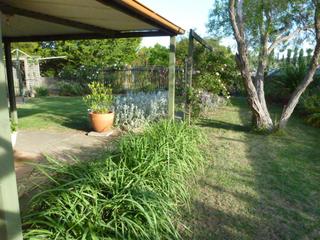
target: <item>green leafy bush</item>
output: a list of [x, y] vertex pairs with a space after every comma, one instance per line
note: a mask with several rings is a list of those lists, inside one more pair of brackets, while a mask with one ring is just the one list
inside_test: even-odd
[[306, 122], [316, 127], [320, 127], [320, 94], [318, 90], [317, 93], [313, 94], [303, 98], [302, 103], [302, 107], [306, 114]]
[[112, 102], [113, 100], [112, 89], [108, 87], [104, 84], [99, 82], [93, 82], [88, 84], [89, 90], [90, 90], [90, 94], [84, 97], [83, 99], [85, 103], [92, 112], [97, 113], [108, 113], [111, 109]]
[[[267, 77], [265, 83], [265, 89], [266, 97], [270, 100], [274, 102], [280, 102], [286, 104], [289, 100], [291, 95], [303, 79], [307, 71], [308, 66], [310, 62], [311, 58], [310, 56], [305, 57], [302, 48], [299, 52], [298, 47], [294, 49], [295, 54], [291, 58], [291, 51], [293, 50], [288, 49], [288, 55], [286, 59], [278, 63], [280, 68], [271, 72]], [[314, 76], [314, 81], [308, 86], [308, 90], [313, 91], [320, 85], [319, 71], [318, 70]], [[298, 52], [300, 53], [298, 57]]]
[[219, 72], [215, 72], [217, 73], [205, 73], [201, 75], [198, 79], [196, 83], [196, 86], [199, 88], [207, 91], [217, 95], [221, 95], [226, 97], [230, 95], [226, 87], [221, 78], [221, 76]]
[[52, 186], [33, 197], [27, 216], [23, 216], [24, 239], [154, 239], [176, 239], [180, 237], [178, 231], [179, 219], [178, 215], [179, 207], [188, 203], [190, 190], [188, 182], [202, 162], [202, 156], [199, 149], [200, 139], [204, 139], [195, 128], [179, 123], [162, 121], [150, 127], [144, 132], [138, 135], [129, 134], [120, 141], [117, 152], [112, 155], [107, 155], [99, 160], [87, 162], [77, 162], [71, 166], [51, 159], [51, 164], [40, 166], [41, 171], [51, 176]]
[[[231, 50], [219, 44], [219, 40], [210, 38], [205, 38], [207, 43], [213, 47], [213, 51], [209, 51], [204, 47], [200, 44], [195, 44], [194, 48], [193, 63], [193, 69], [198, 73], [194, 75], [193, 81], [195, 88], [199, 78], [207, 77], [203, 75], [210, 74], [214, 74], [218, 73], [221, 80], [224, 84], [229, 92], [234, 95], [243, 94], [244, 90], [243, 82], [239, 71], [235, 61], [234, 60], [234, 55]], [[183, 65], [185, 59], [188, 54], [188, 45], [189, 41], [188, 38], [184, 38], [177, 42], [177, 65]], [[205, 90], [210, 91], [209, 89], [203, 88], [201, 89]]]
[[49, 95], [49, 92], [47, 88], [45, 87], [39, 86], [41, 87], [36, 87], [35, 90], [35, 96], [38, 97], [44, 97]]
[[57, 86], [59, 93], [60, 96], [79, 96], [83, 95], [86, 91], [86, 90], [81, 84], [77, 82], [59, 81], [57, 84]]
[[302, 80], [303, 79], [306, 72], [306, 68], [303, 66], [299, 66], [287, 65], [289, 66], [285, 66], [282, 70], [280, 70], [272, 76], [269, 76], [266, 81], [266, 96], [270, 99], [275, 102], [282, 102], [287, 103], [291, 95], [298, 85]]
[[320, 127], [320, 112], [315, 112], [317, 113], [313, 113], [307, 116], [306, 118], [306, 122], [315, 127]]

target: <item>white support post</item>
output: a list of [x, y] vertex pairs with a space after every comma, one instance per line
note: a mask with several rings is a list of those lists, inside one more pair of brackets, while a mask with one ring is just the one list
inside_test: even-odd
[[168, 104], [168, 116], [170, 120], [174, 120], [175, 116], [175, 76], [176, 62], [176, 58], [175, 54], [176, 50], [176, 38], [175, 36], [171, 36], [170, 39], [170, 43], [169, 62], [169, 75], [168, 98], [169, 99]]
[[[7, 87], [5, 70], [3, 56], [1, 24], [0, 25], [0, 240], [22, 240], [22, 233], [20, 216], [19, 203], [17, 189], [15, 170], [14, 165], [13, 152], [11, 140], [11, 134], [7, 94]], [[0, 11], [0, 24], [2, 19], [2, 15]]]

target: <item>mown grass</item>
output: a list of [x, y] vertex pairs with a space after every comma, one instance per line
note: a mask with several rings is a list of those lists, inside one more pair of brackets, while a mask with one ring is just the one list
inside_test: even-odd
[[[221, 108], [210, 116], [199, 123], [210, 142], [207, 146], [207, 164], [205, 173], [199, 177], [194, 189], [191, 213], [186, 212], [185, 223], [189, 226], [193, 233], [184, 233], [184, 239], [320, 239], [320, 130], [304, 124], [302, 119], [295, 117], [291, 120], [285, 133], [281, 134], [261, 135], [255, 133], [250, 130], [250, 115], [244, 99], [235, 99], [232, 106]], [[273, 110], [276, 114], [280, 109], [274, 108]]]
[[190, 193], [188, 182], [193, 177], [203, 160], [199, 145], [203, 139], [197, 130], [180, 123], [162, 121], [148, 128], [142, 134], [129, 134], [119, 142], [118, 151], [106, 155], [94, 161], [86, 162], [79, 162], [69, 165], [51, 159], [49, 165], [40, 166], [40, 170], [51, 180], [51, 185], [46, 187], [32, 199], [28, 213], [23, 217], [24, 239], [153, 239], [176, 239], [180, 238], [178, 229], [181, 225], [179, 214], [180, 207], [188, 204]]
[[29, 99], [27, 103], [18, 105], [19, 129], [50, 129], [61, 130], [72, 129], [87, 130], [89, 125], [88, 122], [87, 112], [87, 108], [84, 104], [81, 97], [66, 97], [56, 96], [54, 97], [45, 97]]

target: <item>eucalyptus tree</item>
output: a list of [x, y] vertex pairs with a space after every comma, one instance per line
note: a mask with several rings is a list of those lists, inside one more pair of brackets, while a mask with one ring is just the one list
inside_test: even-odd
[[[218, 37], [224, 37], [233, 35], [237, 43], [237, 48], [236, 61], [241, 73], [248, 98], [248, 102], [253, 114], [253, 124], [256, 128], [271, 130], [275, 128], [284, 128], [298, 102], [301, 95], [313, 79], [314, 74], [317, 68], [320, 51], [320, 0], [215, 0], [215, 4], [209, 16], [209, 32]], [[316, 42], [310, 65], [305, 76], [292, 94], [288, 103], [284, 107], [279, 123], [275, 124], [271, 118], [265, 99], [264, 88], [264, 78], [268, 63], [268, 56], [275, 50], [285, 45], [293, 42], [300, 43], [309, 38]], [[255, 66], [250, 65], [249, 57], [251, 51], [258, 51], [258, 60]]]

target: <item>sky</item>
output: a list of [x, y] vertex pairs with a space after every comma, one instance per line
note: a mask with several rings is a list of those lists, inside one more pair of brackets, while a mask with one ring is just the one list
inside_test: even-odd
[[[214, 3], [214, 0], [138, 0], [140, 2], [167, 19], [187, 31], [190, 29], [195, 29], [198, 34], [202, 37], [210, 36], [207, 32], [206, 25], [208, 21], [209, 12], [212, 7]], [[169, 37], [145, 37], [142, 41], [142, 46], [150, 47], [155, 45], [157, 43], [167, 47], [169, 46]], [[219, 43], [223, 45], [231, 48], [232, 51], [236, 52], [236, 45], [235, 40], [231, 37], [223, 38]], [[302, 48], [307, 49], [313, 46], [305, 42], [302, 46]], [[282, 53], [281, 55], [286, 53]]]
[[[185, 30], [195, 29], [198, 34], [202, 37], [208, 36], [206, 29], [206, 24], [208, 21], [209, 10], [210, 10], [213, 4], [214, 0], [139, 0], [139, 1], [159, 14]], [[165, 46], [169, 46], [169, 37], [147, 37], [142, 39], [142, 45], [147, 47], [154, 46], [154, 44], [158, 43]]]

